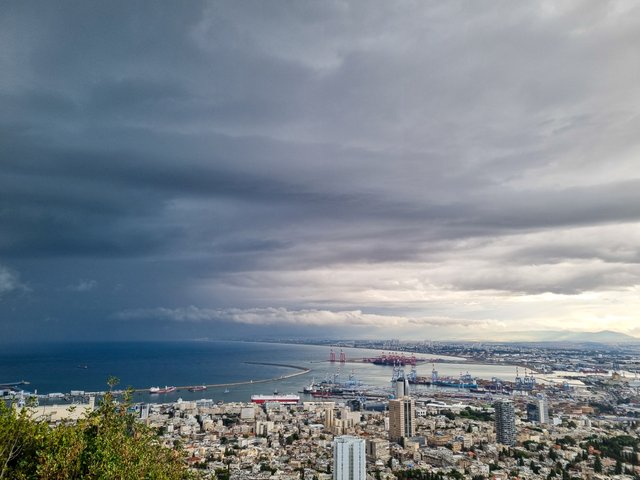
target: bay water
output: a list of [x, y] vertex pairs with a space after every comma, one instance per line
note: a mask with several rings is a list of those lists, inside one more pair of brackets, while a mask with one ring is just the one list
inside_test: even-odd
[[[163, 395], [136, 394], [133, 400], [142, 401], [171, 402], [181, 398], [186, 399], [210, 398], [216, 401], [249, 401], [251, 394], [297, 393], [313, 380], [317, 382], [337, 376], [340, 381], [346, 381], [350, 374], [363, 384], [380, 387], [389, 387], [393, 367], [357, 362], [329, 363], [330, 346], [221, 341], [183, 341], [178, 342], [140, 342], [40, 344], [4, 345], [0, 350], [0, 383], [25, 380], [31, 383], [24, 390], [41, 393], [61, 392], [66, 393], [72, 390], [103, 391], [107, 389], [107, 379], [111, 376], [119, 377], [119, 388], [149, 389], [149, 387], [182, 386], [256, 381], [264, 379], [275, 379], [267, 383], [251, 383], [226, 387], [214, 387], [202, 392], [178, 391]], [[489, 379], [493, 377], [513, 381], [516, 372], [513, 366], [462, 363], [463, 359], [442, 356], [416, 355], [426, 361], [417, 366], [417, 375], [430, 376], [432, 367], [429, 358], [442, 358], [457, 363], [436, 363], [435, 367], [441, 375], [457, 376], [466, 371], [478, 378]], [[360, 359], [378, 356], [381, 351], [343, 347], [348, 359]], [[291, 365], [311, 370], [307, 374], [281, 379], [298, 370], [273, 364]], [[333, 350], [339, 355], [340, 347]]]

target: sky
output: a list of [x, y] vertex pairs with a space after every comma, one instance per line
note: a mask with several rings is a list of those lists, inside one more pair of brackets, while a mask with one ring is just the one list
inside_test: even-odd
[[0, 10], [0, 340], [25, 341], [299, 337], [435, 339], [494, 338], [497, 333], [545, 330], [616, 331], [640, 337], [640, 59], [640, 4], [634, 1], [301, 1], [156, 2], [152, 1], [5, 1]]

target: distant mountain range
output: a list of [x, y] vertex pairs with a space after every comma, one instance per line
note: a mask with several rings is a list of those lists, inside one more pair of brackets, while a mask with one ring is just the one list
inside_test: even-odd
[[601, 343], [611, 344], [626, 343], [640, 343], [640, 338], [634, 337], [623, 333], [607, 330], [595, 332], [553, 331], [552, 330], [540, 330], [536, 331], [513, 331], [495, 332], [491, 338], [477, 339], [475, 340], [484, 341], [523, 342], [544, 342]]

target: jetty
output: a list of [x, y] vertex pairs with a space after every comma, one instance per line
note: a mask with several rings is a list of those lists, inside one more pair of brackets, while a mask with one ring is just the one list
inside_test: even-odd
[[[254, 379], [243, 381], [212, 384], [205, 384], [182, 386], [176, 386], [174, 391], [183, 390], [187, 390], [191, 388], [204, 386], [208, 388], [220, 388], [254, 384], [263, 383], [267, 383], [295, 377], [309, 373], [311, 370], [308, 368], [290, 364], [285, 364], [266, 362], [245, 362], [246, 364], [272, 366], [295, 369], [297, 371], [281, 376], [254, 380]], [[150, 388], [140, 388], [138, 389], [133, 389], [133, 392], [138, 393], [148, 393]]]

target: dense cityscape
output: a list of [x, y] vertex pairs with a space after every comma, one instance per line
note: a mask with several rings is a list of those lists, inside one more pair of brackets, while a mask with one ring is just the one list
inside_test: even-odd
[[636, 0], [189, 0], [0, 0], [0, 480], [640, 480], [640, 3]]
[[[368, 361], [384, 362], [393, 359], [389, 388], [373, 389], [352, 378], [344, 382], [311, 382], [299, 395], [280, 393], [253, 396], [244, 402], [216, 402], [206, 398], [206, 387], [202, 386], [204, 398], [163, 403], [161, 397], [166, 390], [152, 391], [149, 402], [128, 404], [138, 421], [152, 428], [164, 446], [179, 448], [188, 467], [203, 478], [236, 479], [363, 479], [458, 478], [487, 479], [606, 478], [631, 479], [640, 477], [638, 429], [640, 425], [640, 381], [637, 377], [637, 346], [577, 345], [552, 345], [466, 344], [394, 341], [342, 343], [333, 345], [328, 361], [338, 366], [351, 362], [339, 349], [343, 346], [385, 347], [386, 353]], [[442, 378], [435, 369], [430, 379], [415, 376], [416, 353], [464, 356], [468, 361], [506, 362], [523, 369], [514, 381]], [[81, 418], [96, 406], [96, 397], [85, 396], [87, 403], [46, 401], [38, 406], [26, 404], [34, 416], [53, 425]], [[4, 389], [4, 398], [25, 403], [25, 394], [16, 387]]]

